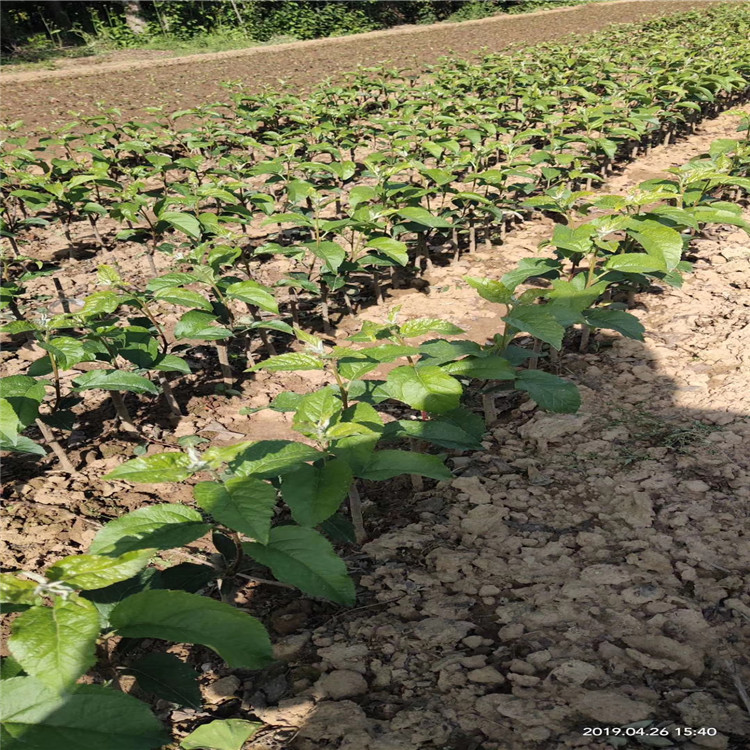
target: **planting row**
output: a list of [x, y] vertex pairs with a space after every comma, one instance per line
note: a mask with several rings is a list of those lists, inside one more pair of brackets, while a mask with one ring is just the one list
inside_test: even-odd
[[[327, 371], [330, 384], [312, 393], [283, 393], [270, 407], [292, 412], [300, 441], [265, 440], [203, 449], [199, 440], [183, 439], [179, 450], [135, 458], [117, 467], [107, 478], [132, 482], [190, 482], [195, 505], [162, 504], [140, 508], [108, 523], [97, 534], [87, 554], [65, 557], [43, 573], [2, 574], [2, 601], [23, 613], [12, 623], [11, 658], [4, 661], [6, 716], [3, 735], [9, 747], [58, 748], [61, 730], [79, 748], [148, 749], [168, 741], [160, 722], [136, 698], [114, 690], [120, 674], [134, 674], [142, 690], [176, 704], [200, 705], [194, 669], [169, 652], [141, 654], [136, 645], [143, 637], [211, 647], [231, 668], [260, 669], [272, 662], [271, 642], [261, 622], [227, 603], [260, 564], [282, 583], [343, 606], [355, 603], [355, 586], [329, 540], [361, 541], [366, 536], [358, 498], [364, 485], [407, 473], [439, 480], [451, 477], [442, 456], [424, 452], [429, 444], [448, 451], [478, 448], [485, 428], [471, 398], [481, 389], [490, 420], [494, 391], [518, 388], [553, 411], [576, 411], [580, 399], [574, 385], [536, 367], [542, 357], [554, 361], [573, 327], [581, 328], [583, 340], [593, 329], [611, 329], [640, 340], [644, 328], [625, 308], [634, 291], [654, 283], [679, 284], [689, 265], [682, 258], [692, 236], [711, 221], [750, 229], [737, 204], [722, 199], [728, 194], [750, 192], [750, 138], [715, 142], [709, 154], [672, 170], [669, 179], [647, 181], [627, 196], [578, 197], [571, 207], [577, 225], [557, 224], [544, 256], [527, 258], [500, 280], [466, 278], [484, 298], [499, 304], [498, 335], [487, 346], [459, 338], [458, 328], [437, 319], [367, 323], [344, 345], [335, 345], [311, 332], [293, 328], [299, 349], [267, 357], [252, 369]], [[101, 387], [117, 392], [132, 378], [151, 383], [144, 375], [118, 367], [159, 351], [159, 329], [112, 317], [123, 310], [147, 311], [146, 293], [96, 292], [118, 296], [114, 305], [88, 312], [59, 316], [52, 326], [71, 326], [78, 336], [59, 336], [14, 322], [10, 329], [38, 334], [57, 373], [83, 352], [103, 356], [111, 367], [76, 377], [76, 388]], [[3, 379], [3, 448], [35, 450], [21, 432], [39, 416], [46, 383], [24, 375]], [[182, 742], [183, 749], [237, 747], [259, 727], [251, 721], [232, 720], [204, 725]], [[181, 548], [209, 535], [217, 551], [213, 563], [196, 561]], [[385, 362], [394, 366], [384, 379], [366, 378]], [[397, 402], [402, 419], [395, 419], [382, 405]], [[96, 684], [79, 685], [77, 681], [92, 668]], [[100, 274], [116, 287], [122, 283], [109, 268]], [[169, 566], [159, 556], [169, 552], [182, 562]], [[340, 511], [348, 498], [349, 519]], [[410, 440], [412, 451], [398, 447]]]

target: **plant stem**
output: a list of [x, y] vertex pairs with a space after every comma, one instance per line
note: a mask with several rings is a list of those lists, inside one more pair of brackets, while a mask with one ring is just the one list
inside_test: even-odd
[[56, 439], [51, 429], [39, 418], [35, 420], [37, 425], [45, 440], [57, 458], [63, 470], [71, 474], [76, 474], [78, 473], [68, 457], [64, 449]]
[[488, 427], [497, 422], [498, 416], [496, 406], [494, 393], [485, 393], [482, 397], [482, 406], [485, 418], [485, 422]]
[[355, 481], [350, 488], [348, 498], [351, 518], [355, 533], [356, 542], [361, 545], [368, 538], [365, 530], [362, 512], [361, 498]]
[[223, 342], [216, 342], [215, 346], [217, 351], [220, 366], [222, 374], [222, 378], [224, 383], [227, 388], [231, 388], [234, 381], [234, 375], [229, 361], [227, 344]]
[[170, 384], [167, 378], [163, 373], [158, 373], [158, 379], [162, 388], [165, 399], [170, 410], [173, 415], [179, 417], [183, 416], [182, 410], [177, 402]]
[[117, 391], [110, 391], [110, 396], [116, 411], [117, 416], [120, 420], [122, 428], [125, 432], [132, 433], [137, 435], [140, 434], [138, 430], [133, 423], [130, 415], [121, 393]]

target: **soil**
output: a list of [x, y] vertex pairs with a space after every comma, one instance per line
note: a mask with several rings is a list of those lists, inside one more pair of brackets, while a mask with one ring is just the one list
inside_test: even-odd
[[85, 116], [96, 114], [98, 102], [121, 109], [124, 119], [132, 118], [148, 106], [164, 106], [166, 111], [193, 107], [206, 102], [226, 98], [222, 81], [242, 81], [250, 92], [287, 85], [293, 91], [306, 91], [325, 78], [338, 76], [359, 66], [372, 66], [386, 61], [405, 69], [418, 70], [448, 54], [471, 58], [483, 47], [495, 52], [519, 44], [544, 42], [575, 33], [589, 33], [613, 23], [633, 22], [649, 17], [703, 6], [712, 0], [620, 0], [616, 2], [563, 8], [529, 14], [505, 15], [462, 23], [404, 27], [358, 35], [184, 57], [144, 60], [139, 50], [123, 62], [84, 65], [60, 71], [32, 71], [0, 74], [4, 122], [23, 120], [30, 134], [70, 120], [72, 110]]

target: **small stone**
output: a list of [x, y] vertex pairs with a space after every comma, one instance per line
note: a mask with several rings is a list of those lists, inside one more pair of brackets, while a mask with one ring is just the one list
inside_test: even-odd
[[534, 666], [525, 661], [518, 659], [513, 659], [508, 666], [510, 671], [518, 674], [533, 675], [536, 670]]
[[706, 483], [700, 480], [691, 480], [680, 483], [679, 488], [683, 490], [688, 492], [699, 493], [704, 493], [710, 490], [710, 486]]
[[240, 679], [234, 675], [230, 675], [214, 682], [204, 688], [204, 695], [208, 703], [219, 703], [223, 701], [234, 697], [241, 685]]
[[574, 707], [584, 716], [595, 721], [618, 726], [646, 719], [652, 715], [653, 709], [649, 704], [632, 700], [617, 692], [601, 690], [603, 691], [584, 691], [573, 703]]
[[[628, 654], [649, 668], [653, 668], [668, 672], [683, 670], [693, 677], [698, 677], [703, 673], [704, 667], [703, 653], [697, 649], [664, 636], [646, 635], [648, 636], [628, 636], [623, 640], [637, 652]], [[645, 660], [639, 657], [637, 653], [646, 654], [655, 660], [652, 666], [645, 664]]]
[[291, 635], [281, 639], [277, 642], [273, 644], [273, 652], [274, 658], [280, 661], [291, 661], [298, 656], [310, 640], [310, 632], [304, 632], [297, 634]]
[[468, 669], [477, 669], [486, 666], [487, 657], [484, 655], [478, 655], [480, 654], [461, 658], [460, 663], [462, 666]]
[[309, 696], [297, 696], [297, 697], [281, 700], [278, 706], [264, 708], [260, 706], [253, 706], [253, 713], [266, 723], [270, 725], [299, 727], [303, 726], [315, 709], [315, 702]]
[[329, 647], [318, 650], [318, 654], [321, 659], [329, 663], [335, 670], [346, 670], [355, 671], [364, 674], [367, 668], [366, 663], [366, 658], [369, 652], [367, 646], [360, 644], [349, 645], [343, 644], [336, 644]]
[[631, 578], [630, 573], [621, 566], [610, 564], [597, 564], [584, 568], [581, 572], [580, 576], [581, 580], [599, 585], [616, 585], [628, 582]]
[[504, 684], [505, 678], [495, 667], [487, 666], [482, 668], [469, 671], [467, 676], [470, 681], [481, 684], [496, 685]]
[[710, 736], [700, 736], [691, 738], [692, 742], [699, 747], [708, 748], [712, 750], [726, 750], [729, 745], [729, 740], [727, 736], [721, 733], [717, 733], [716, 735]]
[[507, 678], [515, 685], [523, 687], [532, 687], [537, 685], [541, 682], [540, 678], [532, 675], [510, 673]]
[[473, 635], [474, 636], [469, 636], [463, 639], [462, 642], [467, 648], [472, 649], [480, 648], [483, 644], [484, 640], [481, 636]]
[[569, 685], [581, 686], [590, 680], [602, 679], [606, 676], [604, 671], [600, 668], [596, 666], [581, 660], [571, 659], [560, 664], [551, 671], [550, 676], [562, 683]]
[[336, 670], [321, 677], [315, 684], [313, 689], [316, 695], [324, 698], [326, 697], [336, 700], [361, 695], [366, 693], [368, 689], [367, 683], [363, 676], [357, 672], [349, 670]]

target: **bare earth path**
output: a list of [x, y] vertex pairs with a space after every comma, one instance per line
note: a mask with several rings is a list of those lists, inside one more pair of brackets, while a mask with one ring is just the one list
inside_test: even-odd
[[240, 79], [253, 91], [268, 86], [278, 88], [281, 80], [295, 90], [306, 90], [325, 78], [353, 70], [357, 65], [370, 66], [388, 60], [398, 66], [419, 69], [448, 53], [466, 57], [484, 47], [493, 52], [522, 43], [537, 43], [559, 38], [572, 33], [590, 33], [613, 23], [633, 22], [648, 17], [704, 6], [712, 0], [618, 0], [612, 3], [579, 6], [529, 14], [502, 16], [456, 24], [444, 24], [422, 27], [412, 26], [353, 36], [185, 57], [84, 66], [57, 71], [11, 73], [0, 76], [2, 121], [23, 120], [31, 132], [69, 119], [69, 111], [94, 114], [98, 100], [120, 108], [126, 118], [149, 106], [164, 105], [167, 112], [227, 97], [220, 82]]

